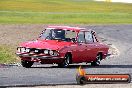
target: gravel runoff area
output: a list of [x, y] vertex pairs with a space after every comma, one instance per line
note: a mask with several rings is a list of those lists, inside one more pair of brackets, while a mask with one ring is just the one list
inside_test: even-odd
[[[131, 60], [132, 54], [132, 40], [131, 42], [132, 36], [132, 25], [84, 25], [80, 25], [81, 27], [85, 27], [89, 29], [94, 29], [97, 33], [100, 38], [106, 43], [113, 47], [117, 47], [114, 49], [118, 51], [113, 54], [118, 54], [101, 61], [101, 65], [97, 67], [92, 67], [88, 64], [89, 65], [82, 64], [87, 73], [92, 74], [92, 73], [97, 74], [110, 74], [115, 73], [120, 74], [130, 74], [132, 77], [132, 58]], [[32, 85], [57, 84], [76, 84], [75, 77], [75, 76], [77, 72], [77, 68], [80, 66], [75, 64], [68, 68], [59, 68], [58, 69], [56, 65], [34, 65], [34, 67], [27, 69], [20, 66], [12, 66], [0, 68], [0, 86], [10, 86], [17, 85], [15, 86], [24, 85]], [[11, 46], [14, 47], [14, 52], [15, 50], [17, 45], [21, 42], [34, 39], [37, 38], [38, 34], [43, 30], [46, 25], [0, 25], [0, 44], [6, 44]], [[113, 88], [111, 87], [118, 88], [132, 88], [132, 83], [128, 84], [92, 84], [84, 85], [83, 87], [88, 87], [90, 88], [99, 87], [106, 88], [104, 87]], [[38, 88], [48, 87], [50, 88], [55, 87], [59, 88], [62, 87], [66, 88], [73, 87], [81, 88], [82, 86], [74, 85], [58, 85], [56, 86], [38, 86]]]

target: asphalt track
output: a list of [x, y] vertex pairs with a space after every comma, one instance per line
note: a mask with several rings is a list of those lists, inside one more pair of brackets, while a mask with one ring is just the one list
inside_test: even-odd
[[[99, 66], [93, 67], [88, 64], [84, 64], [84, 63], [81, 64], [85, 70], [86, 70], [87, 74], [130, 74], [132, 77], [132, 25], [105, 25], [89, 26], [86, 25], [82, 27], [84, 27], [94, 29], [97, 33], [103, 40], [105, 42], [107, 42], [107, 44], [111, 44], [115, 46], [119, 50], [120, 54], [106, 59], [101, 61], [101, 65]], [[55, 65], [42, 65], [36, 64], [31, 68], [24, 68], [20, 66], [1, 65], [0, 68], [0, 86], [27, 86], [40, 85], [44, 85], [67, 84], [76, 84], [76, 80], [75, 80], [77, 72], [77, 70], [80, 65], [80, 64], [76, 64], [72, 65], [68, 68], [59, 68]]]

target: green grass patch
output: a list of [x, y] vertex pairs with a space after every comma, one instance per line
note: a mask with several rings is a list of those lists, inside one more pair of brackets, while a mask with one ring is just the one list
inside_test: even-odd
[[39, 24], [81, 24], [105, 24], [112, 23], [116, 24], [125, 23], [132, 23], [132, 4], [115, 3], [101, 2], [95, 2], [91, 0], [1, 0], [0, 3], [0, 21], [1, 25], [2, 23], [9, 24], [7, 23], [14, 24], [24, 23]]
[[0, 63], [12, 63], [16, 61], [16, 58], [11, 48], [11, 47], [4, 45], [0, 45]]
[[129, 12], [127, 13], [132, 12], [132, 4], [115, 3], [101, 2], [96, 2], [89, 0], [0, 0], [0, 10], [3, 11], [31, 11], [35, 12], [33, 11], [42, 12]]
[[22, 23], [30, 23], [34, 24], [38, 23], [43, 24], [71, 24], [69, 23], [76, 24], [84, 24], [97, 23], [101, 24], [116, 23], [132, 23], [132, 14], [128, 13], [53, 13], [37, 12], [12, 12], [8, 11], [10, 12], [0, 12], [0, 23], [15, 23], [13, 24]]

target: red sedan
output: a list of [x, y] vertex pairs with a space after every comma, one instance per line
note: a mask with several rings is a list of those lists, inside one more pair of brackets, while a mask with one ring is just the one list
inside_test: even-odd
[[39, 62], [42, 64], [51, 64], [55, 63], [58, 64], [59, 67], [67, 67], [70, 65], [68, 64], [77, 63], [83, 63], [81, 62], [91, 63], [91, 65], [99, 65], [101, 60], [106, 58], [108, 51], [109, 47], [107, 45], [100, 43], [97, 37], [95, 32], [92, 30], [88, 30], [84, 28], [75, 27], [63, 26], [50, 26], [43, 31], [42, 32], [37, 40], [33, 41], [29, 41], [27, 42], [21, 43], [19, 47], [17, 47], [17, 51], [16, 53], [21, 59], [22, 66], [28, 68], [32, 66], [34, 62]]

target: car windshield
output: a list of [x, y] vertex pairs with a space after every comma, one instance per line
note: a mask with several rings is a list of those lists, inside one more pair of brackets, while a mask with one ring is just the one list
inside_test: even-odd
[[76, 37], [76, 33], [77, 32], [68, 30], [56, 29], [46, 29], [40, 34], [40, 38], [43, 39], [52, 40], [56, 40], [69, 41], [70, 42], [71, 41], [75, 41]]

